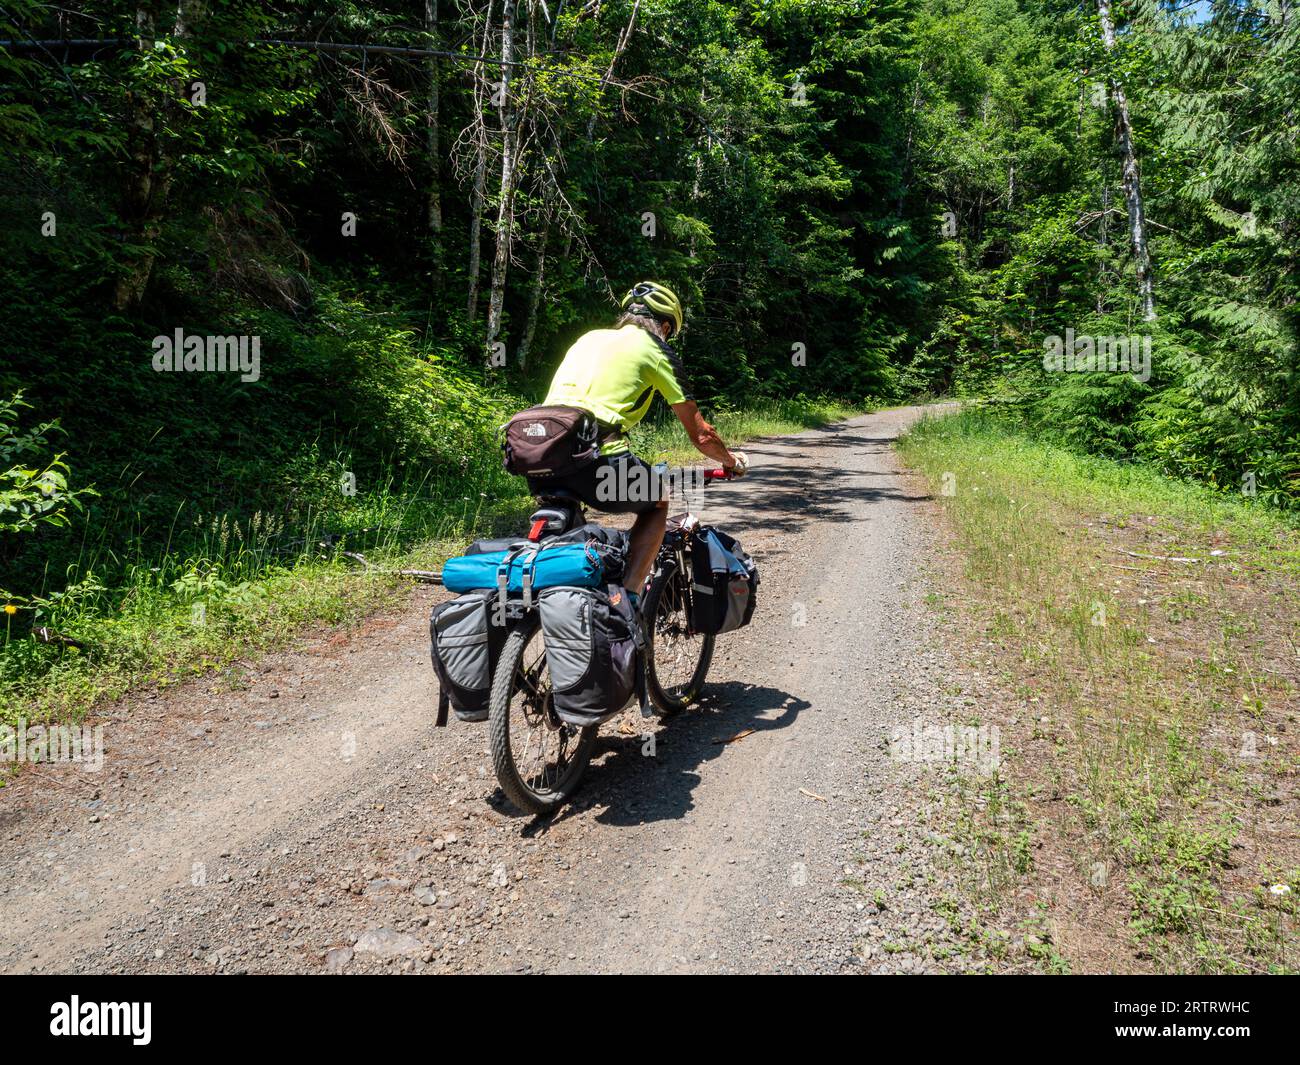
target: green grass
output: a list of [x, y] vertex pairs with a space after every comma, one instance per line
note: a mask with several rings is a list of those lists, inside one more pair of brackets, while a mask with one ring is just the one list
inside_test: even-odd
[[[0, 635], [0, 722], [76, 722], [100, 700], [114, 698], [143, 683], [170, 684], [285, 645], [309, 624], [348, 624], [403, 598], [410, 584], [391, 570], [436, 568], [478, 530], [498, 528], [526, 512], [528, 499], [522, 491], [500, 500], [466, 499], [440, 510], [387, 489], [356, 497], [353, 508], [331, 516], [329, 538], [314, 524], [305, 528], [291, 554], [284, 554], [281, 530], [267, 530], [256, 518], [241, 525], [219, 518], [194, 551], [161, 557], [152, 565], [130, 565], [119, 583], [106, 588], [89, 568], [60, 593], [34, 597], [23, 605], [33, 628], [45, 627], [76, 644], [48, 643], [8, 630]], [[343, 556], [344, 550], [362, 554], [370, 568]]]
[[1016, 431], [994, 415], [978, 411], [964, 411], [941, 417], [926, 417], [899, 444], [905, 457], [924, 458], [926, 470], [976, 473], [985, 469], [996, 471], [1000, 482], [1025, 486], [1042, 499], [1072, 505], [1083, 503], [1096, 512], [1148, 512], [1178, 519], [1198, 529], [1228, 527], [1237, 539], [1250, 544], [1275, 544], [1278, 532], [1300, 529], [1300, 517], [1243, 496], [1214, 490], [1203, 483], [1174, 480], [1143, 464], [1122, 462], [1078, 453]]
[[[1019, 884], [1034, 884], [1035, 842], [1075, 869], [1065, 897], [1093, 890], [1123, 916], [1132, 959], [1172, 971], [1295, 971], [1295, 890], [1259, 893], [1263, 882], [1292, 885], [1300, 873], [1293, 833], [1280, 830], [1296, 812], [1297, 640], [1300, 636], [1300, 539], [1294, 517], [1249, 500], [1165, 478], [1149, 468], [1088, 457], [1021, 434], [988, 414], [966, 412], [920, 422], [900, 443], [901, 454], [928, 477], [955, 531], [964, 578], [943, 597], [945, 613], [957, 615], [980, 659], [990, 659], [1005, 700], [1002, 777], [963, 794], [962, 828], [981, 858], [979, 888], [1009, 900]], [[1276, 742], [1248, 760], [1238, 755], [1243, 736]], [[1106, 871], [1101, 889], [1089, 883], [1098, 868]], [[1090, 929], [1103, 943], [1108, 929]]]
[[[106, 586], [97, 575], [111, 559], [92, 554], [70, 572], [68, 584], [60, 590], [15, 601], [20, 613], [0, 615], [0, 688], [0, 723], [78, 721], [98, 704], [149, 682], [167, 686], [288, 644], [311, 625], [346, 625], [405, 599], [410, 582], [389, 572], [398, 569], [436, 569], [469, 540], [519, 526], [531, 503], [521, 479], [463, 477], [403, 484], [394, 474], [293, 530], [256, 516], [242, 523], [219, 517], [190, 532], [188, 549], [117, 565], [121, 576]], [[715, 423], [729, 442], [760, 435], [788, 434], [854, 414], [850, 407], [791, 399], [715, 415]], [[666, 422], [636, 430], [634, 445], [648, 458], [695, 462], [679, 425]], [[42, 626], [82, 646], [38, 642], [29, 632]], [[342, 550], [362, 553], [373, 567], [367, 571], [342, 556]], [[475, 460], [469, 468], [484, 469], [492, 464]]]

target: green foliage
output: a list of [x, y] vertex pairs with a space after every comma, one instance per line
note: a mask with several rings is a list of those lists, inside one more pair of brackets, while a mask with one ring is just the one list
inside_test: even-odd
[[[1081, 450], [1118, 458], [1146, 460], [1173, 476], [1201, 479], [1231, 492], [1252, 484], [1257, 497], [1284, 507], [1300, 501], [1300, 403], [1296, 281], [1300, 244], [1293, 222], [1300, 199], [1300, 169], [1287, 115], [1300, 88], [1296, 20], [1278, 20], [1261, 8], [1226, 3], [1181, 15], [1143, 0], [1116, 6], [1119, 30], [1114, 51], [1102, 47], [1095, 7], [1068, 8], [1022, 0], [986, 0], [974, 5], [929, 0], [915, 22], [917, 144], [925, 159], [917, 169], [934, 212], [948, 211], [952, 279], [934, 326], [898, 379], [909, 390], [992, 396], [1018, 409], [1024, 424]], [[1123, 87], [1132, 120], [1155, 273], [1157, 321], [1143, 322], [1139, 313], [1115, 123], [1115, 83]], [[1144, 382], [1124, 373], [1046, 372], [1041, 362], [1045, 341], [1070, 329], [1080, 337], [1143, 336], [1152, 342], [1152, 375]]]
[[[287, 47], [270, 40], [335, 40], [410, 45], [423, 4], [166, 4], [87, 0], [71, 9], [120, 43], [55, 51], [30, 46], [0, 53], [4, 124], [15, 149], [0, 161], [0, 204], [10, 218], [0, 280], [12, 295], [0, 310], [0, 390], [25, 392], [68, 430], [68, 460], [103, 492], [84, 525], [9, 549], [6, 572], [25, 594], [41, 594], [92, 569], [110, 590], [157, 555], [195, 555], [211, 522], [242, 529], [258, 514], [287, 546], [314, 529], [340, 530], [357, 504], [339, 484], [454, 508], [519, 491], [502, 475], [490, 439], [510, 413], [541, 392], [567, 342], [613, 314], [612, 296], [638, 276], [663, 277], [690, 297], [683, 353], [696, 396], [712, 411], [773, 397], [836, 395], [852, 403], [895, 391], [893, 364], [924, 335], [929, 251], [911, 222], [896, 166], [907, 134], [892, 105], [905, 83], [911, 10], [907, 4], [794, 0], [775, 5], [663, 0], [638, 5], [634, 32], [624, 37], [634, 5], [618, 0], [592, 14], [520, 3], [509, 103], [522, 131], [513, 225], [517, 265], [506, 275], [500, 336], [512, 354], [528, 332], [531, 356], [502, 366], [484, 363], [486, 289], [501, 200], [499, 113], [481, 116], [492, 135], [478, 147], [475, 72], [495, 78], [495, 66]], [[152, 338], [187, 334], [260, 338], [260, 378], [153, 371]], [[501, 48], [501, 17], [444, 6], [431, 40], [465, 57]], [[59, 38], [67, 21], [58, 10], [26, 0], [0, 14], [13, 41]], [[466, 274], [475, 163], [484, 165], [481, 277]], [[435, 69], [441, 86], [439, 155], [427, 152], [428, 93]], [[441, 231], [425, 225], [429, 189], [441, 194]], [[479, 284], [478, 313], [466, 315], [466, 289]], [[356, 236], [342, 235], [343, 212], [357, 216]], [[546, 278], [536, 300], [530, 292], [539, 262]], [[647, 211], [657, 218], [653, 236], [641, 232]]]
[[0, 399], [0, 533], [19, 533], [33, 529], [38, 525], [67, 526], [70, 520], [68, 509], [82, 510], [83, 505], [79, 497], [95, 493], [91, 489], [70, 490], [67, 477], [69, 469], [62, 456], [39, 457], [47, 445], [46, 433], [59, 428], [56, 421], [48, 422], [23, 432], [19, 430], [17, 419], [19, 408], [30, 408], [19, 393], [6, 401]]
[[[993, 398], [1023, 426], [1097, 455], [1131, 461], [1288, 507], [1300, 494], [1296, 214], [1300, 189], [1291, 117], [1300, 86], [1296, 23], [1241, 4], [1216, 3], [1195, 21], [1144, 0], [1118, 5], [1119, 43], [1104, 49], [1094, 8], [1039, 0], [614, 0], [598, 5], [511, 3], [514, 62], [501, 104], [491, 104], [504, 42], [503, 5], [440, 5], [437, 26], [415, 0], [192, 3], [14, 0], [1, 12], [0, 125], [0, 209], [8, 219], [0, 265], [0, 395], [22, 394], [66, 431], [66, 454], [5, 460], [0, 543], [4, 586], [34, 602], [94, 578], [104, 610], [119, 606], [152, 568], [169, 588], [191, 571], [237, 586], [319, 538], [411, 542], [522, 493], [498, 465], [494, 431], [514, 410], [540, 395], [567, 344], [614, 313], [613, 297], [639, 276], [665, 279], [688, 299], [687, 331], [678, 343], [696, 396], [711, 416], [806, 397], [817, 408], [947, 394]], [[1123, 85], [1130, 104], [1156, 268], [1157, 323], [1139, 321], [1110, 80]], [[1066, 333], [1151, 337], [1152, 375], [1047, 372], [1043, 341]], [[259, 338], [261, 375], [155, 372], [151, 344], [175, 333]], [[451, 58], [314, 49], [273, 41], [436, 47]], [[488, 361], [488, 305], [507, 360]], [[65, 36], [105, 38], [95, 47], [33, 45]], [[66, 461], [100, 496], [68, 489]], [[663, 420], [648, 436], [673, 451]], [[505, 182], [506, 141], [514, 141], [512, 183]]]
[[[98, 494], [91, 487], [72, 489], [68, 482], [69, 468], [60, 453], [52, 456], [44, 454], [48, 446], [46, 434], [59, 429], [58, 421], [46, 422], [24, 431], [19, 428], [18, 419], [20, 409], [30, 408], [19, 393], [6, 400], [0, 399], [0, 562], [13, 555], [17, 534], [30, 533], [43, 526], [68, 528], [71, 524], [71, 512], [84, 510], [83, 498]], [[0, 598], [10, 601], [19, 597], [0, 585]], [[12, 603], [6, 601], [6, 632], [11, 629]]]

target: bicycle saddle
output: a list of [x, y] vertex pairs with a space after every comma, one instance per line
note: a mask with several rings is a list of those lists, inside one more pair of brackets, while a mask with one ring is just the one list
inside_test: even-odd
[[563, 489], [556, 489], [538, 495], [537, 499], [541, 506], [531, 515], [528, 539], [536, 542], [543, 536], [564, 533], [582, 524], [585, 520], [581, 502], [577, 496]]

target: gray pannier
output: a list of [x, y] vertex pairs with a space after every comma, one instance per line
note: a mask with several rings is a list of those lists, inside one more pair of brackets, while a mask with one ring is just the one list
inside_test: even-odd
[[441, 690], [438, 724], [445, 723], [445, 709], [441, 700], [447, 700], [461, 721], [482, 721], [487, 719], [493, 671], [509, 630], [497, 606], [495, 589], [467, 593], [433, 608], [430, 620], [432, 662], [439, 679]]
[[545, 589], [539, 593], [538, 604], [555, 709], [562, 721], [579, 726], [593, 725], [623, 710], [636, 693], [640, 634], [627, 592], [619, 585], [608, 585], [604, 590], [564, 586]]

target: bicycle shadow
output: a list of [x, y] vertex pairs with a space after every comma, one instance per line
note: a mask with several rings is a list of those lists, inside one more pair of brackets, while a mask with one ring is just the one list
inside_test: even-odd
[[576, 797], [555, 819], [604, 806], [594, 819], [605, 825], [629, 826], [682, 818], [694, 806], [693, 791], [701, 780], [700, 768], [729, 751], [731, 744], [757, 741], [757, 736], [737, 737], [748, 729], [757, 734], [788, 728], [811, 703], [779, 689], [733, 681], [711, 686], [702, 705], [662, 724], [633, 717], [639, 734], [601, 733], [593, 762]]

